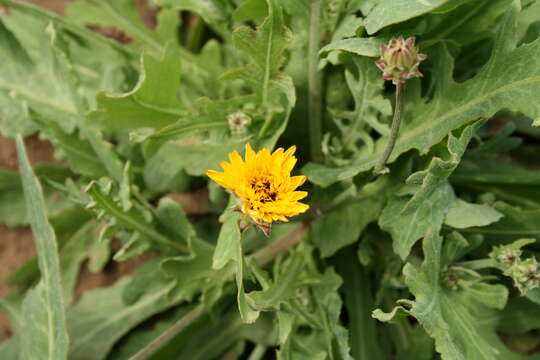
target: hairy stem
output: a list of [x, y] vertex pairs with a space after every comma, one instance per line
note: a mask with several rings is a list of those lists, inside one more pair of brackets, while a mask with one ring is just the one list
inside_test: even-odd
[[312, 0], [311, 7], [309, 38], [308, 71], [309, 99], [309, 117], [310, 121], [309, 130], [312, 161], [322, 161], [322, 156], [321, 146], [322, 140], [322, 119], [321, 86], [322, 82], [321, 77], [318, 71], [319, 53], [321, 40], [320, 35], [320, 0]]
[[199, 304], [192, 310], [185, 315], [158, 337], [148, 345], [135, 354], [130, 360], [140, 360], [145, 359], [152, 355], [160, 348], [183, 330], [202, 315], [205, 311], [205, 307], [204, 304]]
[[[153, 354], [206, 312], [204, 304], [199, 304], [148, 345], [131, 357], [130, 360], [142, 360], [147, 358]], [[308, 223], [301, 223], [297, 228], [285, 236], [254, 253], [250, 257], [261, 266], [264, 266], [280, 253], [298, 244], [301, 240], [308, 227]]]
[[405, 83], [398, 83], [396, 86], [396, 100], [393, 120], [392, 123], [390, 137], [389, 137], [387, 145], [374, 170], [374, 174], [380, 174], [385, 167], [387, 161], [391, 154], [396, 142], [399, 132], [400, 125], [402, 121], [404, 113], [404, 105]]

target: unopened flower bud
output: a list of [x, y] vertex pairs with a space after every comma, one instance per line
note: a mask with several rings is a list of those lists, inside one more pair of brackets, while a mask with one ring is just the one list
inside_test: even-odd
[[517, 259], [518, 261], [520, 257], [522, 252], [518, 249], [504, 248], [500, 250], [500, 251], [496, 256], [496, 261], [502, 264], [508, 265], [512, 265]]
[[251, 118], [248, 115], [241, 111], [228, 115], [227, 119], [228, 119], [229, 126], [232, 136], [238, 136], [242, 135], [246, 133], [247, 128], [251, 122]]
[[376, 63], [377, 67], [383, 72], [383, 78], [386, 80], [392, 80], [393, 84], [403, 83], [414, 77], [421, 77], [423, 76], [418, 69], [420, 62], [426, 59], [427, 55], [419, 53], [419, 49], [415, 45], [415, 38], [411, 37], [405, 40], [401, 35], [399, 38], [390, 40], [389, 45], [381, 45], [381, 57]]
[[540, 274], [537, 261], [535, 258], [529, 258], [527, 259], [518, 261], [512, 266], [505, 271], [504, 274], [511, 277], [514, 281], [514, 285], [518, 288], [522, 295], [526, 293], [527, 291], [535, 288], [540, 285]]

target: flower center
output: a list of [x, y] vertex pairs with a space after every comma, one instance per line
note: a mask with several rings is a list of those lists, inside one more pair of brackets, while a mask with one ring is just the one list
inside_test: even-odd
[[253, 200], [265, 203], [276, 200], [277, 192], [274, 187], [274, 182], [272, 177], [268, 176], [262, 176], [260, 177], [255, 177], [250, 180], [250, 184], [255, 193], [255, 199]]

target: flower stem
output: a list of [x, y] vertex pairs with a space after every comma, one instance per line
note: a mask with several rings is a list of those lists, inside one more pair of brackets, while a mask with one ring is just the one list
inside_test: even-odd
[[156, 351], [169, 341], [202, 315], [205, 311], [205, 307], [204, 304], [199, 304], [193, 309], [181, 318], [174, 324], [168, 329], [148, 345], [142, 349], [128, 360], [140, 360], [145, 359], [152, 355]]
[[399, 132], [400, 125], [404, 116], [404, 107], [405, 83], [398, 83], [396, 86], [396, 100], [393, 120], [392, 123], [390, 135], [387, 145], [374, 170], [374, 174], [379, 174], [383, 172], [387, 161], [391, 154], [396, 142]]
[[321, 86], [322, 82], [320, 74], [318, 72], [319, 52], [321, 40], [320, 31], [320, 0], [312, 0], [311, 7], [309, 38], [308, 71], [309, 103], [309, 115], [310, 123], [309, 130], [312, 160], [317, 162], [322, 161], [322, 153], [321, 149], [322, 137], [322, 116], [321, 91]]
[[[128, 360], [141, 360], [146, 359], [153, 354], [206, 312], [205, 304], [200, 304], [185, 315], [148, 345], [147, 345]], [[261, 266], [265, 265], [283, 251], [296, 245], [302, 240], [303, 234], [308, 230], [308, 223], [301, 223], [297, 228], [285, 236], [254, 253], [250, 257]], [[227, 273], [223, 276], [228, 276], [231, 274]]]

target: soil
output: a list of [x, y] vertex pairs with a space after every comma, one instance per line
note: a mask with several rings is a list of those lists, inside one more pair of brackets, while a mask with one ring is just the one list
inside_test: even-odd
[[[15, 289], [5, 284], [5, 279], [16, 269], [35, 256], [35, 249], [31, 231], [28, 227], [10, 228], [0, 223], [0, 297], [6, 295]], [[146, 254], [122, 263], [110, 262], [102, 272], [96, 274], [89, 271], [85, 263], [82, 267], [75, 293], [78, 300], [84, 292], [90, 289], [109, 286], [116, 282], [119, 278], [131, 273], [141, 264], [156, 256], [151, 254]], [[40, 140], [36, 135], [25, 139], [27, 152], [32, 165], [55, 162], [54, 157], [54, 149], [49, 142]], [[0, 167], [18, 170], [16, 149], [14, 140], [0, 136]], [[23, 0], [61, 15], [65, 6], [71, 0]], [[155, 11], [149, 8], [147, 1], [143, 0], [137, 0], [137, 4], [144, 22], [150, 27], [155, 27]], [[0, 344], [12, 335], [8, 317], [0, 312]], [[107, 30], [95, 29], [122, 42], [124, 34], [118, 31], [107, 34]], [[113, 249], [119, 245], [113, 243]]]

